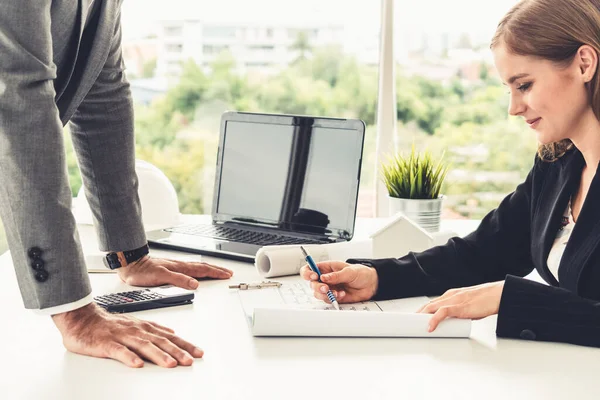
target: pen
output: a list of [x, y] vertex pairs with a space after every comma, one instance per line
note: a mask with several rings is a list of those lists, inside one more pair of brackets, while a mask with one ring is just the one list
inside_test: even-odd
[[[319, 282], [322, 282], [320, 278], [321, 277], [321, 273], [313, 259], [301, 245], [300, 247], [311, 270], [317, 274]], [[327, 291], [327, 296], [330, 301], [336, 310], [340, 310], [340, 308], [339, 304], [336, 299], [331, 290]]]

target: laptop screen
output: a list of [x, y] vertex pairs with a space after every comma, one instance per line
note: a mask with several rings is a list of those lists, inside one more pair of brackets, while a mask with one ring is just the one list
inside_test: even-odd
[[364, 134], [364, 129], [343, 128], [343, 124], [330, 124], [319, 122], [324, 120], [308, 118], [304, 121], [294, 118], [295, 124], [271, 123], [244, 121], [226, 121], [220, 147], [220, 179], [217, 183], [216, 209], [217, 219], [261, 224], [285, 230], [348, 238], [353, 234]]

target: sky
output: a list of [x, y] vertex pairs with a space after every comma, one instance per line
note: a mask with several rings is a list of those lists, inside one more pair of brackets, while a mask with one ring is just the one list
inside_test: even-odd
[[[243, 22], [259, 23], [263, 22], [300, 25], [310, 23], [343, 25], [346, 29], [366, 32], [379, 30], [381, 14], [381, 1], [377, 0], [208, 0], [123, 0], [123, 30], [125, 39], [139, 37], [152, 33], [157, 21], [172, 19], [198, 19], [212, 23]], [[399, 31], [420, 34], [424, 32], [439, 33], [456, 33], [466, 32], [477, 38], [491, 38], [498, 22], [503, 15], [517, 0], [395, 0], [394, 4], [395, 26]]]

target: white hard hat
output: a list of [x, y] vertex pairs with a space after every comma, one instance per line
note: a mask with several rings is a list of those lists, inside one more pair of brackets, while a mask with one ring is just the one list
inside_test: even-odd
[[[162, 171], [153, 165], [143, 160], [136, 160], [136, 172], [139, 182], [138, 192], [142, 209], [142, 215], [145, 231], [157, 230], [174, 226], [180, 223], [180, 216], [177, 194], [173, 186], [170, 181]], [[73, 202], [73, 213], [78, 224], [94, 224], [92, 213], [84, 193], [84, 187], [82, 186]]]

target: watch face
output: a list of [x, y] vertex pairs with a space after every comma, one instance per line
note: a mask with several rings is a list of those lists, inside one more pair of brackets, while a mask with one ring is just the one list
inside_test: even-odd
[[116, 253], [110, 253], [105, 258], [107, 266], [111, 269], [114, 269], [120, 267], [118, 256]]

